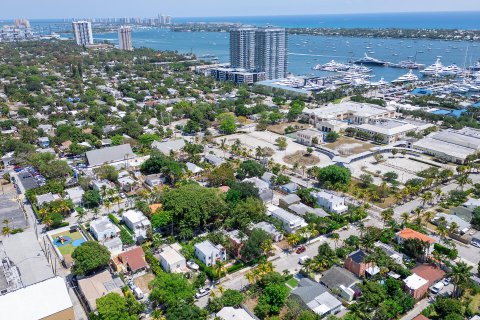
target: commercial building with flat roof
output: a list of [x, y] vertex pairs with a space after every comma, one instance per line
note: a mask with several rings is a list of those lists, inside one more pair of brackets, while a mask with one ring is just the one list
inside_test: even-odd
[[460, 130], [448, 129], [432, 133], [426, 137], [416, 142], [411, 145], [412, 148], [423, 152], [426, 154], [448, 161], [460, 164], [465, 163], [467, 157], [476, 153], [480, 150], [480, 130], [471, 128], [464, 128]]
[[383, 107], [371, 104], [354, 102], [348, 101], [350, 102], [344, 102], [337, 104], [330, 104], [324, 107], [312, 109], [305, 108], [302, 114], [304, 118], [308, 119], [310, 124], [316, 126], [320, 125], [324, 122], [330, 120], [347, 121], [352, 124], [359, 125], [372, 122], [370, 120], [395, 118], [395, 108], [389, 106]]
[[86, 152], [86, 157], [90, 167], [98, 167], [104, 165], [104, 164], [117, 165], [121, 164], [126, 161], [135, 157], [130, 144], [124, 144], [116, 146], [93, 150]]
[[404, 138], [408, 133], [417, 131], [417, 127], [414, 125], [400, 120], [386, 119], [380, 119], [382, 120], [377, 120], [370, 123], [364, 123], [353, 127], [355, 129], [369, 134], [372, 138], [376, 136], [380, 136], [383, 138], [382, 142], [386, 144], [393, 143]]
[[54, 277], [32, 285], [16, 290], [4, 295], [0, 296], [0, 309], [5, 319], [12, 320], [42, 319], [43, 320], [75, 320], [73, 305], [68, 292], [66, 284], [64, 279], [60, 277]]
[[237, 84], [252, 84], [260, 81], [264, 81], [266, 78], [265, 72], [261, 72], [249, 71], [245, 69], [226, 68], [220, 67], [222, 68], [214, 68], [210, 69], [210, 76], [219, 81], [229, 81], [233, 82]]

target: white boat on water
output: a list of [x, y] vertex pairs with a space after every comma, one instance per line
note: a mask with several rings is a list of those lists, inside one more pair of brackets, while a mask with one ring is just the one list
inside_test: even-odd
[[453, 76], [460, 75], [463, 71], [461, 68], [454, 64], [451, 65], [446, 67], [445, 67], [440, 71], [440, 75], [443, 76]]
[[419, 80], [418, 76], [413, 73], [413, 70], [410, 70], [408, 73], [392, 81], [392, 83], [399, 83], [414, 82]]
[[385, 81], [383, 77], [377, 82], [372, 82], [371, 81], [370, 86], [374, 87], [378, 87], [387, 86], [389, 85], [389, 82]]
[[439, 76], [441, 72], [444, 68], [443, 64], [441, 62], [440, 57], [437, 57], [437, 58], [436, 62], [432, 65], [420, 71], [424, 76]]

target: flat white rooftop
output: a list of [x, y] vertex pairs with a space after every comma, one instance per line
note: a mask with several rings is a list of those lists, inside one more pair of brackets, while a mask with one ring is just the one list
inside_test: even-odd
[[55, 277], [21, 289], [9, 293], [0, 297], [0, 309], [5, 319], [12, 320], [42, 319], [51, 315], [73, 307], [64, 279], [60, 277]]

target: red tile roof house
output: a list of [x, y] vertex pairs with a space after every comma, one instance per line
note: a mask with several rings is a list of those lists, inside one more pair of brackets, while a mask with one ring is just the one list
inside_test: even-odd
[[446, 274], [444, 271], [435, 265], [431, 264], [423, 264], [417, 266], [411, 270], [414, 273], [427, 280], [429, 284], [429, 287], [435, 284], [444, 278]]
[[428, 264], [422, 264], [412, 269], [413, 274], [404, 280], [404, 287], [405, 291], [409, 292], [417, 301], [423, 299], [426, 295], [430, 287], [445, 277], [445, 272], [439, 268], [434, 265]]
[[357, 250], [348, 256], [345, 261], [344, 264], [345, 269], [346, 269], [353, 273], [359, 277], [364, 277], [367, 269], [374, 266], [374, 262], [365, 263], [364, 261], [367, 256], [367, 253], [362, 250]]
[[133, 274], [147, 269], [148, 265], [145, 260], [145, 255], [143, 249], [140, 247], [136, 247], [130, 250], [120, 253], [117, 257], [113, 258], [113, 263], [115, 267], [117, 272], [131, 273]]
[[412, 319], [413, 320], [430, 320], [430, 319], [421, 314]]
[[432, 253], [434, 249], [435, 239], [432, 238], [424, 234], [409, 228], [405, 228], [397, 233], [396, 236], [396, 240], [398, 244], [402, 244], [405, 240], [410, 239], [418, 239], [423, 241], [429, 243], [429, 246], [426, 251], [426, 256], [430, 256]]

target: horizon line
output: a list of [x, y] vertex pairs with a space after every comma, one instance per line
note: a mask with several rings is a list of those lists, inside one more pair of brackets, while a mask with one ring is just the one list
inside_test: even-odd
[[[318, 13], [310, 14], [312, 13], [298, 14], [284, 14], [262, 15], [225, 15], [203, 16], [172, 16], [172, 18], [177, 19], [188, 19], [211, 18], [240, 18], [263, 17], [291, 17], [314, 16], [318, 16], [339, 15], [343, 16], [350, 15], [371, 15], [394, 14], [425, 14], [448, 13], [470, 13], [474, 14], [476, 13], [480, 14], [480, 8], [478, 11], [462, 10], [426, 11], [394, 11], [372, 12], [365, 12], [343, 13]], [[80, 17], [78, 17], [36, 18], [15, 17], [17, 18], [0, 18], [0, 21], [12, 21], [17, 19], [24, 18], [30, 20], [69, 19], [76, 19]], [[94, 19], [117, 18], [152, 18], [147, 16], [123, 16], [113, 17], [104, 16], [102, 17], [91, 17], [85, 19]]]

